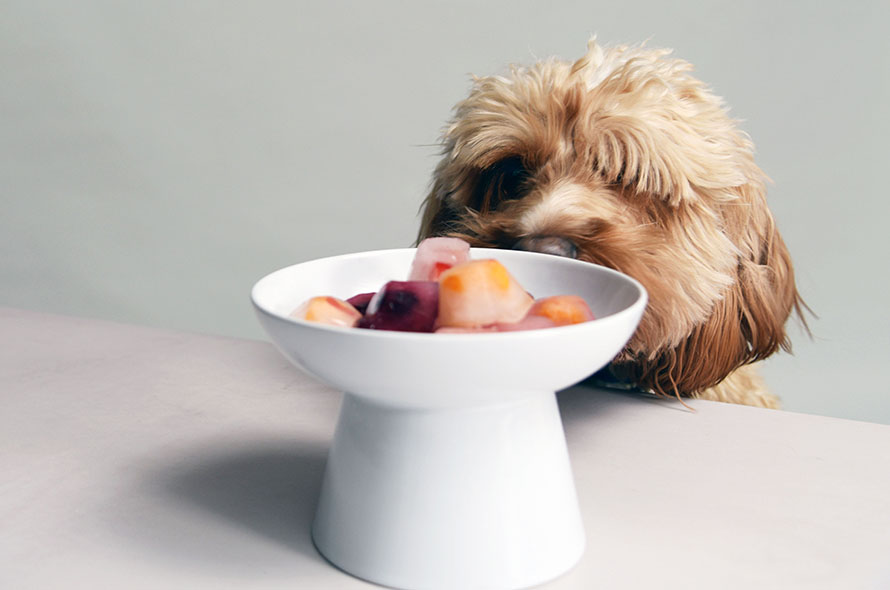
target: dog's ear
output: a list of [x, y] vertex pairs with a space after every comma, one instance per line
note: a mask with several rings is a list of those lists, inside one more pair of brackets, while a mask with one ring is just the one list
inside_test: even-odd
[[[637, 353], [633, 359], [626, 358], [615, 366], [627, 377], [661, 394], [692, 394], [717, 384], [739, 366], [761, 359], [789, 345], [784, 326], [793, 309], [800, 313], [802, 304], [796, 289], [789, 253], [776, 227], [765, 201], [765, 176], [753, 160], [753, 144], [728, 115], [722, 101], [690, 74], [692, 66], [685, 61], [667, 58], [669, 51], [622, 47], [604, 50], [591, 41], [587, 55], [573, 65], [572, 71], [590, 92], [578, 132], [599, 175], [631, 192], [658, 200], [675, 213], [665, 218], [679, 218], [682, 211], [697, 211], [690, 219], [706, 214], [719, 221], [720, 232], [731, 241], [737, 253], [737, 263], [725, 271], [736, 274], [731, 286], [715, 303], [707, 319], [693, 327], [677, 345]], [[705, 250], [710, 246], [694, 239], [689, 242]]]
[[421, 222], [417, 239], [417, 243], [428, 237], [442, 235], [455, 228], [460, 216], [459, 208], [450, 197], [452, 189], [447, 188], [448, 182], [444, 171], [446, 167], [443, 160], [433, 174], [433, 185], [430, 192], [421, 205]]
[[442, 216], [445, 212], [445, 206], [442, 198], [438, 196], [435, 187], [421, 204], [421, 222], [415, 246], [426, 238], [436, 235], [438, 229], [442, 224]]
[[692, 66], [685, 61], [667, 58], [670, 51], [623, 47], [602, 49], [592, 39], [587, 55], [573, 64], [572, 73], [587, 86], [589, 97], [583, 115], [585, 122], [576, 131], [583, 135], [581, 144], [589, 147], [596, 170], [609, 182], [614, 182], [637, 191], [660, 196], [675, 204], [694, 198], [703, 191], [711, 192], [718, 198], [723, 188], [740, 186], [748, 181], [746, 171], [739, 166], [739, 153], [751, 153], [752, 144], [728, 116], [721, 101], [690, 73]]
[[740, 366], [768, 357], [780, 349], [790, 350], [790, 342], [786, 333], [786, 321], [793, 312], [807, 325], [802, 311], [806, 308], [796, 288], [791, 258], [768, 210], [764, 207], [759, 209], [761, 219], [751, 220], [741, 240], [741, 252], [735, 283], [716, 304], [707, 320], [698, 326], [676, 347], [638, 358], [616, 367], [620, 375], [660, 394], [671, 395], [692, 395], [717, 384]]
[[442, 206], [441, 199], [437, 198], [434, 188], [424, 200], [420, 207], [421, 221], [415, 245], [419, 244], [424, 239], [432, 236], [438, 214]]

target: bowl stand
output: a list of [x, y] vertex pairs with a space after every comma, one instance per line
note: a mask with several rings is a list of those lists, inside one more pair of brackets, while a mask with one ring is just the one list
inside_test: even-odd
[[359, 578], [390, 587], [415, 590], [438, 589], [520, 589], [546, 582], [570, 570], [583, 555], [585, 540], [562, 424], [554, 392], [529, 392], [504, 396], [501, 401], [440, 407], [396, 405], [358, 394], [345, 393], [329, 455], [312, 532], [314, 543], [323, 556], [339, 568]]

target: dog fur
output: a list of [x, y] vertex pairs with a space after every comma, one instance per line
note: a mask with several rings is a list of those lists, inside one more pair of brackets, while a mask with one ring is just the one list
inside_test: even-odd
[[792, 312], [801, 316], [803, 304], [795, 285], [792, 262], [766, 202], [766, 176], [754, 162], [752, 142], [728, 115], [722, 101], [692, 75], [690, 63], [670, 57], [670, 50], [623, 46], [604, 48], [591, 39], [586, 55], [573, 63], [552, 59], [527, 67], [513, 66], [507, 75], [475, 78], [469, 96], [455, 107], [454, 115], [443, 136], [443, 156], [435, 170], [431, 192], [425, 202], [419, 239], [437, 235], [459, 236], [475, 246], [549, 251], [614, 268], [639, 280], [649, 292], [649, 304], [637, 332], [609, 368], [620, 379], [661, 395], [689, 396], [767, 407], [779, 405], [750, 364], [791, 346], [784, 325]]

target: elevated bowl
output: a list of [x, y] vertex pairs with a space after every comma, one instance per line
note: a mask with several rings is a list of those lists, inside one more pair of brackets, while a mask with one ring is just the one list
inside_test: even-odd
[[543, 583], [569, 570], [582, 556], [585, 540], [555, 393], [580, 381], [608, 363], [633, 335], [646, 305], [647, 293], [637, 281], [616, 271], [588, 263], [536, 253], [472, 248], [472, 258], [496, 258], [537, 298], [562, 294], [581, 295], [598, 319], [566, 327], [505, 333], [423, 334], [333, 327], [290, 318], [289, 313], [305, 300], [321, 294], [342, 298], [379, 289], [387, 280], [405, 280], [415, 249], [397, 249], [342, 255], [298, 264], [273, 272], [256, 283], [251, 295], [260, 322], [278, 349], [298, 367], [345, 393], [329, 456], [312, 533], [317, 548], [332, 563], [355, 576], [391, 587], [409, 589], [466, 588], [516, 589]]

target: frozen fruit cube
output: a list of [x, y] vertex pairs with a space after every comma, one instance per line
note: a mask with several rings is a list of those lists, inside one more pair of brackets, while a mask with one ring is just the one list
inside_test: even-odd
[[439, 286], [435, 281], [390, 281], [371, 299], [364, 316], [357, 324], [359, 328], [419, 332], [433, 332], [437, 315]]
[[596, 319], [584, 299], [575, 295], [559, 295], [540, 299], [535, 302], [528, 312], [529, 317], [537, 316], [549, 319], [557, 325], [567, 325], [579, 323]]
[[524, 318], [534, 300], [518, 283], [501, 263], [491, 258], [466, 262], [444, 272], [439, 279], [440, 290], [438, 326], [469, 327], [483, 326], [502, 322], [516, 322]]
[[359, 313], [364, 314], [371, 300], [375, 294], [373, 291], [368, 293], [363, 293], [355, 295], [347, 299], [346, 302], [352, 305]]
[[329, 296], [318, 296], [310, 299], [302, 304], [291, 313], [291, 317], [319, 323], [337, 326], [353, 327], [361, 317], [361, 314], [351, 305], [345, 301]]
[[423, 240], [418, 246], [409, 273], [408, 280], [437, 280], [442, 273], [456, 265], [469, 260], [469, 244], [459, 238], [436, 237]]
[[510, 323], [499, 322], [496, 326], [497, 330], [503, 332], [542, 329], [579, 323], [592, 320], [594, 317], [587, 304], [581, 297], [570, 295], [559, 295], [540, 299], [535, 301], [525, 317], [518, 322]]
[[463, 327], [445, 326], [436, 328], [435, 332], [438, 334], [442, 333], [445, 334], [464, 334], [471, 333], [494, 332], [500, 331], [497, 325], [487, 325], [489, 326], [471, 327]]
[[528, 314], [523, 319], [518, 322], [510, 323], [498, 323], [496, 326], [498, 332], [522, 331], [551, 328], [559, 325], [551, 319], [546, 317]]

